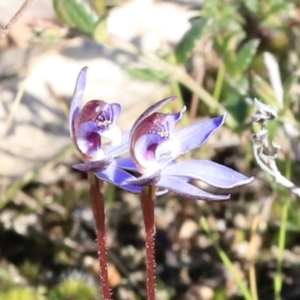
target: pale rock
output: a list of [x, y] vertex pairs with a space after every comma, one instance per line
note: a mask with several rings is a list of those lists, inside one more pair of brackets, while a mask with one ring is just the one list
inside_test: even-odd
[[134, 0], [127, 2], [113, 9], [107, 21], [108, 31], [111, 35], [127, 41], [135, 41], [142, 50], [152, 52], [161, 49], [166, 43], [177, 44], [185, 33], [190, 27], [189, 19], [197, 14], [195, 11], [189, 10], [181, 5], [175, 3], [150, 0]]
[[186, 219], [180, 229], [179, 234], [180, 235], [178, 235], [180, 239], [189, 239], [195, 235], [195, 234], [198, 230], [198, 226], [196, 222], [190, 219]]

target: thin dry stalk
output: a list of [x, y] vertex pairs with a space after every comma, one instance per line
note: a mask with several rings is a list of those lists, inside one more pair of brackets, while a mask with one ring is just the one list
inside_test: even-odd
[[[10, 128], [13, 120], [18, 108], [24, 94], [25, 87], [25, 83], [24, 80], [14, 100], [13, 105], [7, 118], [4, 125], [4, 129], [0, 137], [0, 157], [2, 152], [1, 144], [4, 140], [5, 135], [6, 135]], [[4, 199], [4, 197], [8, 183], [8, 178], [3, 173], [1, 177], [0, 199]]]
[[263, 103], [256, 99], [254, 99], [255, 104], [257, 109], [253, 117], [253, 123], [259, 123], [261, 126], [261, 130], [253, 135], [253, 151], [255, 159], [257, 163], [261, 168], [264, 171], [273, 177], [276, 182], [277, 183], [286, 188], [299, 197], [300, 197], [300, 188], [280, 173], [278, 168], [276, 162], [281, 146], [277, 144], [272, 141], [271, 146], [269, 139], [269, 133], [266, 124], [270, 121], [276, 119], [278, 116], [277, 109], [269, 105]]
[[11, 29], [14, 25], [22, 16], [33, 0], [25, 0], [23, 4], [20, 8], [14, 15], [10, 21], [1, 29], [0, 30], [0, 39], [2, 39], [6, 37]]
[[[191, 123], [194, 121], [197, 115], [197, 112], [199, 104], [199, 97], [194, 92], [191, 100], [190, 117]], [[198, 65], [196, 76], [196, 81], [199, 86], [202, 86], [205, 74], [205, 66], [202, 56], [199, 63], [200, 67]]]
[[25, 82], [23, 81], [14, 100], [12, 107], [8, 116], [5, 122], [4, 129], [3, 133], [2, 131], [1, 140], [2, 140], [9, 130], [11, 126], [12, 122], [20, 104], [25, 90]]
[[258, 300], [257, 286], [256, 282], [257, 282], [256, 278], [255, 259], [256, 255], [257, 255], [256, 251], [257, 247], [256, 248], [257, 236], [257, 231], [260, 220], [260, 215], [256, 215], [253, 220], [251, 228], [251, 237], [250, 241], [249, 258], [250, 263], [249, 274], [250, 287], [252, 298], [254, 300]]

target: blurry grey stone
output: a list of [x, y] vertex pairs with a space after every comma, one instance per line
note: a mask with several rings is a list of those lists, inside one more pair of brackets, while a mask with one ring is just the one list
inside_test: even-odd
[[250, 225], [247, 220], [246, 216], [240, 213], [237, 213], [234, 217], [234, 218], [233, 222], [235, 227], [241, 229], [245, 229], [243, 230], [249, 229]]
[[[84, 101], [95, 99], [100, 99], [110, 102], [118, 102], [122, 105], [123, 111], [120, 120], [121, 130], [129, 130], [137, 116], [152, 103], [162, 99], [168, 87], [158, 83], [146, 82], [134, 80], [125, 74], [122, 69], [126, 65], [130, 65], [136, 58], [131, 55], [100, 45], [88, 39], [75, 39], [65, 43], [62, 47], [48, 51], [44, 54], [35, 59], [30, 60], [28, 74], [25, 79], [25, 91], [21, 102], [14, 117], [12, 125], [7, 135], [1, 141], [0, 174], [6, 176], [11, 180], [18, 178], [27, 172], [36, 168], [50, 159], [71, 143], [68, 130], [68, 120], [62, 108], [59, 100], [55, 96], [66, 99], [69, 105], [78, 73], [82, 67], [89, 66], [86, 91], [84, 95]], [[15, 97], [21, 83], [19, 77], [9, 80], [0, 82], [0, 92], [2, 104], [0, 108], [0, 137], [3, 132], [7, 118], [12, 108]], [[17, 59], [17, 54], [13, 50], [10, 57], [7, 53], [4, 61], [0, 59], [0, 70], [2, 70], [1, 65]]]
[[87, 226], [91, 228], [94, 228], [94, 222], [93, 213], [90, 207], [88, 206], [77, 206], [73, 213], [73, 215], [74, 219], [84, 223]]
[[35, 230], [40, 230], [40, 224], [39, 224], [37, 215], [33, 213], [29, 214], [22, 215], [18, 215], [17, 212], [7, 209], [0, 214], [0, 220], [1, 224], [3, 224], [4, 228], [8, 230], [13, 230], [19, 234], [22, 235], [26, 235], [28, 234], [28, 230], [34, 226]]
[[136, 298], [134, 294], [134, 292], [123, 286], [122, 285], [119, 289], [118, 287], [116, 294], [117, 292], [117, 298], [120, 299], [128, 300], [132, 300], [136, 299]]
[[179, 238], [182, 239], [187, 240], [194, 236], [198, 230], [198, 224], [194, 221], [190, 219], [186, 219], [188, 220], [185, 220], [180, 229], [179, 234]]
[[193, 285], [191, 285], [184, 298], [184, 300], [209, 300], [213, 299], [214, 295], [214, 293], [213, 289], [207, 286]]
[[240, 258], [246, 259], [248, 257], [250, 249], [250, 245], [248, 241], [243, 241], [239, 243], [235, 243], [232, 248], [238, 256]]
[[[120, 125], [123, 130], [129, 129], [139, 114], [151, 104], [163, 98], [169, 88], [163, 84], [133, 80], [124, 71], [124, 67], [133, 66], [138, 62], [138, 58], [113, 48], [100, 45], [88, 39], [79, 38], [56, 45], [32, 46], [26, 49], [9, 48], [0, 54], [0, 76], [5, 76], [17, 73], [20, 77], [0, 82], [0, 138], [4, 129], [5, 123], [13, 105], [14, 100], [24, 78], [25, 92], [14, 117], [12, 125], [8, 133], [0, 142], [0, 175], [7, 177], [9, 182], [16, 179], [46, 162], [71, 143], [68, 131], [68, 121], [59, 99], [66, 99], [69, 105], [77, 76], [81, 68], [85, 66], [90, 66], [87, 81], [87, 85], [84, 97], [85, 101], [93, 99], [100, 99], [110, 102], [118, 102], [122, 105], [123, 111], [120, 120]], [[109, 35], [117, 41], [133, 42], [138, 48], [147, 51], [167, 50], [178, 42], [190, 26], [189, 19], [199, 12], [192, 11], [183, 3], [164, 2], [149, 0], [133, 0], [125, 2], [111, 10], [107, 22]], [[56, 19], [52, 5], [52, 1], [40, 0], [32, 3], [20, 21], [27, 24], [41, 19]], [[0, 23], [6, 23], [19, 8], [23, 1], [17, 0], [11, 2], [0, 2], [0, 8], [1, 14]], [[38, 178], [42, 182], [52, 181], [57, 171], [52, 169], [52, 176], [48, 171]]]
[[161, 50], [178, 43], [184, 34], [190, 27], [189, 19], [195, 15], [199, 15], [199, 11], [193, 11], [182, 5], [171, 2], [167, 2], [151, 0], [132, 0], [125, 2], [121, 5], [113, 9], [109, 16], [107, 23], [108, 25], [108, 32], [113, 36], [125, 40], [133, 42], [141, 49], [145, 51], [149, 51], [153, 52]]
[[170, 227], [174, 221], [176, 214], [174, 214], [174, 211], [164, 208], [158, 206], [158, 207], [155, 208], [155, 212], [156, 224], [157, 228], [166, 230], [166, 229], [170, 228]]

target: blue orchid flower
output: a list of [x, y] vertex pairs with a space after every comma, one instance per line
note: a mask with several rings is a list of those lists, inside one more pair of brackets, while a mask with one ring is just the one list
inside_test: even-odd
[[196, 187], [188, 182], [192, 180], [199, 180], [217, 188], [225, 189], [229, 189], [251, 183], [254, 177], [249, 178], [227, 167], [208, 160], [204, 160], [194, 159], [176, 163], [175, 159], [181, 155], [204, 144], [209, 137], [219, 128], [225, 123], [226, 114], [191, 125], [176, 132], [175, 125], [181, 118], [186, 109], [185, 108], [180, 112], [172, 114], [158, 113], [156, 111], [169, 102], [177, 97], [170, 97], [159, 102], [150, 107], [138, 118], [133, 127], [129, 138], [131, 158], [119, 159], [117, 163], [118, 167], [128, 170], [137, 171], [142, 175], [139, 178], [129, 179], [128, 183], [139, 186], [154, 185], [160, 189], [160, 193], [164, 193], [170, 191], [185, 197], [210, 201], [213, 200], [226, 200], [230, 198], [230, 195], [215, 195]]
[[[86, 83], [87, 66], [80, 71], [73, 96], [70, 109], [69, 128], [72, 139], [82, 158], [84, 163], [73, 165], [73, 168], [86, 172], [94, 172], [97, 177], [127, 191], [134, 193], [140, 193], [141, 187], [129, 184], [127, 180], [132, 180], [136, 178], [123, 169], [118, 167], [115, 158], [127, 151], [129, 147], [129, 140], [130, 132], [126, 132], [122, 134], [117, 124], [121, 111], [121, 106], [116, 103], [109, 104], [101, 100], [91, 100], [81, 107], [81, 103]], [[109, 141], [104, 143], [104, 138]]]

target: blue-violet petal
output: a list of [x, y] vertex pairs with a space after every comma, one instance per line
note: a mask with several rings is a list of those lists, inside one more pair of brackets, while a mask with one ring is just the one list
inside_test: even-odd
[[175, 133], [175, 137], [180, 141], [181, 146], [180, 151], [180, 155], [181, 155], [191, 150], [199, 147], [206, 142], [206, 141], [210, 136], [213, 133], [220, 127], [224, 124], [226, 118], [226, 114], [221, 115], [215, 118], [206, 120], [201, 122], [198, 122], [192, 125], [182, 129]]
[[78, 118], [81, 105], [81, 102], [85, 87], [86, 83], [86, 79], [87, 67], [84, 67], [80, 72], [78, 76], [75, 88], [72, 99], [70, 108], [69, 123], [69, 128], [71, 137], [73, 137], [74, 130], [74, 126], [77, 119]]
[[142, 189], [142, 187], [129, 184], [128, 181], [131, 180], [135, 179], [135, 177], [127, 172], [112, 165], [109, 165], [104, 172], [96, 172], [95, 175], [100, 179], [108, 182], [120, 188], [130, 192], [133, 193], [140, 193]]
[[247, 184], [252, 182], [253, 178], [246, 177], [246, 176], [227, 167], [208, 160], [190, 160], [186, 161], [167, 166], [161, 172], [162, 176], [165, 175], [178, 175], [187, 177], [193, 179], [199, 180], [218, 188], [228, 189]]
[[159, 180], [156, 184], [156, 186], [167, 189], [181, 196], [188, 198], [209, 201], [217, 201], [228, 200], [230, 197], [230, 195], [215, 195], [202, 190], [175, 176], [162, 175]]

